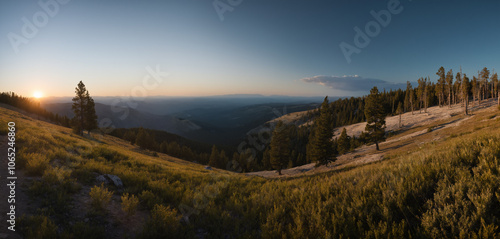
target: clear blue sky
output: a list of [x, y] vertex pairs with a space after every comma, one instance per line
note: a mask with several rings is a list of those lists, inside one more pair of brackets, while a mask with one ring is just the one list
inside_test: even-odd
[[[345, 96], [362, 94], [374, 84], [389, 88], [427, 76], [436, 79], [435, 73], [441, 65], [456, 72], [461, 65], [464, 72], [471, 76], [484, 67], [500, 70], [500, 1], [437, 1], [401, 0], [402, 13], [392, 15], [391, 19], [359, 54], [353, 54], [349, 64], [339, 46], [342, 41], [354, 46], [355, 27], [362, 29], [374, 19], [370, 11], [388, 10], [388, 1], [357, 0], [304, 1], [292, 0], [244, 0], [231, 11], [224, 12], [222, 22], [211, 1], [187, 0], [163, 1], [73, 0], [59, 7], [53, 17], [43, 18], [44, 10], [39, 3], [52, 3], [57, 0], [25, 1], [10, 1], [0, 2], [0, 91], [11, 91], [30, 96], [37, 90], [51, 96], [71, 96], [77, 83], [82, 79], [93, 96], [131, 95], [131, 90], [141, 86], [147, 65], [171, 73], [160, 85], [146, 91], [148, 95], [193, 96], [229, 94], [249, 94], [309, 96]], [[34, 15], [41, 26], [26, 42], [12, 44], [12, 33], [23, 38], [24, 16], [32, 24]], [[219, 1], [227, 4], [227, 0]]]

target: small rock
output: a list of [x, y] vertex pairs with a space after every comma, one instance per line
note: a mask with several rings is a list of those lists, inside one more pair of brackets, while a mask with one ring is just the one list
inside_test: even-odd
[[106, 179], [104, 175], [100, 175], [96, 177], [96, 181], [99, 183], [103, 183], [108, 184], [108, 180]]
[[123, 185], [122, 181], [118, 176], [114, 175], [106, 174], [107, 177], [112, 181], [115, 186], [120, 188], [124, 186]]
[[203, 167], [207, 170], [211, 170], [213, 169], [209, 166], [208, 166]]

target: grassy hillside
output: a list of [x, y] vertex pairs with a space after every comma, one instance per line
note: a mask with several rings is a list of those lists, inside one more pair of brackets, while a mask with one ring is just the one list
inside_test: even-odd
[[[72, 134], [70, 130], [33, 119], [0, 107], [0, 123], [3, 133], [8, 121], [17, 122], [17, 165], [22, 168], [18, 177], [22, 184], [19, 195], [26, 194], [27, 198], [21, 211], [26, 215], [18, 221], [19, 231], [25, 238], [234, 238], [454, 238], [494, 238], [499, 236], [500, 202], [500, 123], [497, 111], [486, 110], [478, 112], [460, 127], [443, 131], [441, 139], [424, 141], [415, 146], [392, 151], [382, 161], [372, 164], [290, 179], [266, 179], [227, 172], [222, 170], [206, 170], [203, 166], [161, 154], [157, 157], [126, 142], [110, 136], [81, 137]], [[118, 175], [123, 182], [123, 188], [99, 183], [95, 178], [104, 174]], [[6, 142], [6, 136], [1, 135], [2, 151]], [[1, 158], [4, 164], [6, 154], [2, 153]], [[137, 198], [140, 205], [134, 207]]]

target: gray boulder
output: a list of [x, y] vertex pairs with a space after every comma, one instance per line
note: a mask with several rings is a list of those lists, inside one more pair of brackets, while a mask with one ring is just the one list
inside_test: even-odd
[[119, 188], [123, 187], [123, 185], [122, 181], [118, 176], [114, 175], [106, 174], [107, 177], [112, 181], [115, 186]]

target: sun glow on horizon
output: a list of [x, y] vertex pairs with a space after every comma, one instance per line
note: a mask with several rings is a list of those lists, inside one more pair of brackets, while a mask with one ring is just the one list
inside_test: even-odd
[[37, 99], [42, 98], [43, 97], [43, 93], [40, 91], [36, 91], [33, 93], [33, 97]]

